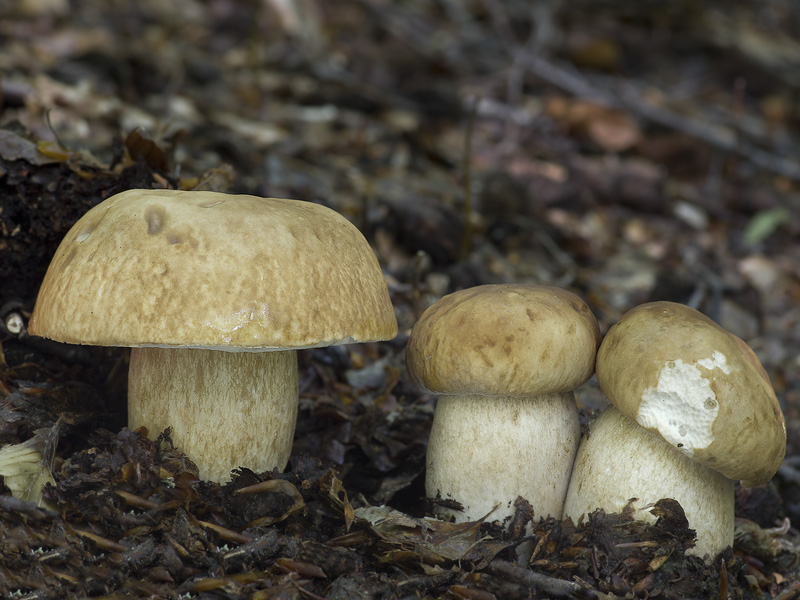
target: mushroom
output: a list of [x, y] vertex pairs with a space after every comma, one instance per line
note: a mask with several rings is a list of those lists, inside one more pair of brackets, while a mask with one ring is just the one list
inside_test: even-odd
[[696, 531], [697, 543], [689, 552], [709, 561], [734, 542], [734, 480], [742, 480], [745, 486], [762, 485], [774, 475], [785, 455], [786, 433], [784, 419], [768, 377], [753, 351], [741, 340], [699, 312], [684, 305], [667, 302], [654, 302], [634, 308], [609, 330], [598, 351], [596, 370], [600, 386], [612, 404], [592, 425], [578, 451], [563, 514], [575, 520], [599, 507], [607, 511], [621, 511], [631, 499], [635, 517], [648, 521], [656, 521], [646, 508], [664, 497], [680, 502], [691, 528]]
[[131, 190], [113, 196], [87, 212], [66, 235], [47, 270], [30, 322], [29, 333], [66, 343], [132, 347], [129, 372], [128, 415], [130, 429], [146, 426], [152, 436], [171, 426], [173, 441], [197, 464], [201, 478], [222, 482], [230, 479], [231, 469], [243, 466], [258, 472], [285, 468], [292, 447], [298, 396], [297, 349], [389, 339], [397, 334], [397, 325], [384, 277], [373, 251], [358, 230], [341, 215], [321, 205], [293, 200], [216, 193], [163, 190]]
[[597, 321], [583, 301], [571, 292], [552, 287], [529, 285], [485, 285], [462, 290], [443, 297], [427, 309], [412, 330], [406, 353], [406, 364], [413, 381], [430, 392], [439, 394], [427, 452], [426, 494], [460, 503], [461, 510], [437, 507], [437, 515], [460, 522], [482, 518], [499, 506], [493, 517], [501, 521], [514, 514], [517, 496], [525, 497], [539, 517], [560, 516], [579, 437], [578, 413], [572, 391], [592, 376], [600, 335]]

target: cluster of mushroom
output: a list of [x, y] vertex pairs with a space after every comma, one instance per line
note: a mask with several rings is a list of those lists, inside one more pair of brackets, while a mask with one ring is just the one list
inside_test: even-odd
[[[530, 285], [485, 285], [455, 292], [429, 306], [411, 332], [406, 357], [409, 374], [422, 388], [439, 395], [428, 448], [426, 489], [428, 496], [457, 501], [461, 509], [441, 508], [438, 515], [464, 522], [488, 516], [502, 521], [514, 515], [516, 497], [525, 497], [539, 517], [579, 517], [598, 508], [617, 511], [632, 503], [638, 517], [648, 519], [647, 506], [667, 496], [679, 501], [698, 537], [695, 553], [710, 559], [733, 542], [733, 481], [757, 486], [773, 476], [784, 457], [786, 438], [783, 416], [765, 371], [748, 345], [699, 313], [682, 305], [662, 302], [643, 305], [627, 313], [602, 341], [597, 320], [580, 297], [559, 288]], [[369, 244], [348, 220], [324, 206], [291, 200], [168, 190], [131, 190], [112, 197], [87, 212], [65, 236], [45, 276], [29, 326], [30, 333], [62, 342], [132, 347], [129, 377], [129, 427], [146, 427], [153, 436], [171, 426], [173, 440], [198, 466], [201, 478], [224, 482], [239, 465], [260, 472], [286, 466], [292, 446], [298, 399], [297, 349], [394, 338], [397, 324], [384, 277]], [[594, 423], [582, 442], [573, 391], [594, 374], [612, 404]]]
[[[439, 515], [464, 521], [490, 516], [501, 521], [515, 514], [514, 500], [520, 495], [530, 502], [538, 516], [579, 519], [598, 508], [617, 513], [630, 505], [636, 518], [655, 521], [647, 509], [663, 497], [679, 501], [698, 539], [691, 552], [710, 561], [734, 541], [734, 479], [750, 486], [765, 483], [777, 470], [785, 454], [786, 430], [779, 404], [763, 368], [749, 346], [697, 311], [677, 303], [659, 302], [642, 305], [625, 314], [600, 343], [599, 326], [584, 302], [569, 292], [545, 286], [482, 286], [454, 293], [431, 305], [413, 329], [406, 354], [409, 373], [420, 386], [439, 395], [427, 456], [426, 492], [430, 497], [457, 501], [462, 509], [439, 508]], [[579, 447], [578, 415], [571, 391], [587, 380], [596, 368], [598, 383], [613, 405], [594, 421]]]
[[734, 482], [740, 479], [745, 486], [763, 485], [774, 475], [783, 460], [786, 447], [786, 429], [783, 415], [768, 376], [754, 353], [743, 341], [694, 309], [672, 302], [654, 302], [631, 309], [607, 334], [599, 350], [596, 369], [599, 385], [613, 405], [596, 419], [578, 451], [563, 515], [575, 519], [597, 507], [619, 512], [634, 498], [632, 505], [638, 518], [655, 521], [646, 508], [664, 497], [679, 501], [698, 540], [690, 552], [711, 561], [734, 541]]

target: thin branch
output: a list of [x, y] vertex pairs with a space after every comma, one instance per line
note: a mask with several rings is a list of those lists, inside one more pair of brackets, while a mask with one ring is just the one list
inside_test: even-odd
[[473, 229], [472, 223], [473, 219], [472, 214], [473, 209], [472, 204], [472, 173], [471, 169], [472, 155], [472, 141], [476, 114], [480, 99], [476, 97], [473, 101], [468, 115], [466, 128], [462, 161], [462, 170], [464, 194], [463, 214], [464, 220], [464, 228], [462, 234], [460, 254], [462, 261], [468, 258], [471, 248]]
[[523, 585], [535, 588], [553, 597], [567, 597], [596, 598], [596, 593], [576, 583], [544, 575], [516, 565], [507, 561], [495, 558], [486, 569], [493, 574], [501, 577], [510, 579]]
[[766, 151], [739, 137], [730, 129], [713, 126], [693, 118], [682, 115], [666, 108], [654, 105], [643, 98], [640, 92], [630, 85], [619, 86], [617, 93], [597, 87], [583, 77], [576, 71], [560, 66], [539, 56], [529, 55], [526, 65], [531, 74], [573, 95], [613, 108], [626, 109], [654, 123], [679, 131], [703, 141], [714, 147], [726, 152], [739, 155], [759, 167], [772, 172], [800, 181], [800, 164], [792, 160]]

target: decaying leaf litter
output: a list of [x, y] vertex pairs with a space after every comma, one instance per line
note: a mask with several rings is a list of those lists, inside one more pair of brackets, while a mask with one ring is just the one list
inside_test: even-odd
[[[0, 26], [3, 103], [0, 136], [0, 300], [2, 341], [0, 442], [5, 446], [32, 440], [52, 469], [54, 481], [40, 507], [6, 494], [0, 497], [0, 594], [34, 598], [97, 596], [357, 598], [698, 597], [797, 597], [800, 470], [797, 435], [800, 424], [800, 270], [797, 129], [798, 10], [789, 2], [648, 6], [599, 3], [386, 3], [244, 2], [111, 4], [31, 1], [7, 5]], [[522, 501], [508, 533], [488, 522], [454, 526], [427, 518], [422, 468], [435, 399], [420, 393], [406, 376], [402, 357], [408, 331], [427, 305], [455, 289], [498, 282], [538, 282], [568, 287], [588, 300], [605, 330], [630, 308], [649, 299], [675, 300], [698, 307], [751, 344], [761, 358], [782, 403], [789, 431], [787, 458], [774, 481], [762, 488], [737, 490], [736, 547], [709, 566], [682, 553], [692, 541], [680, 508], [664, 501], [656, 527], [599, 512], [580, 525], [545, 520], [534, 527], [531, 569], [516, 566], [513, 551], [531, 511]], [[39, 283], [59, 240], [86, 209], [125, 188], [198, 188], [321, 201], [348, 216], [372, 242], [387, 275], [402, 334], [393, 342], [301, 352], [300, 413], [291, 466], [285, 474], [242, 472], [227, 486], [202, 482], [166, 433], [155, 443], [125, 429], [126, 354], [119, 350], [59, 345], [28, 337], [25, 328]], [[590, 383], [579, 394], [585, 420], [605, 401]]]

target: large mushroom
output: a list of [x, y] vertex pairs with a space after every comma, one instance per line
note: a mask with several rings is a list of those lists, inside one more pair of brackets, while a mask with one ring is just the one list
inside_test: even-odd
[[113, 196], [87, 212], [65, 236], [44, 277], [29, 326], [29, 333], [67, 343], [132, 347], [129, 374], [129, 427], [146, 426], [152, 436], [171, 426], [173, 440], [197, 465], [202, 479], [228, 481], [232, 469], [242, 465], [257, 472], [285, 467], [291, 450], [299, 398], [296, 349], [387, 339], [396, 336], [397, 326], [387, 287], [376, 257], [359, 231], [342, 216], [324, 206], [300, 201], [218, 193], [163, 190], [131, 190]]
[[689, 552], [711, 561], [734, 540], [734, 480], [741, 480], [746, 487], [763, 484], [773, 476], [783, 459], [786, 445], [786, 430], [783, 416], [767, 375], [754, 353], [743, 341], [694, 309], [671, 302], [654, 302], [634, 308], [609, 330], [598, 352], [596, 370], [600, 386], [612, 404], [592, 425], [578, 451], [563, 515], [575, 520], [597, 508], [619, 512], [631, 502], [635, 517], [652, 522], [656, 519], [646, 508], [664, 497], [680, 502], [691, 528], [696, 529], [697, 543]]
[[572, 391], [592, 376], [600, 335], [597, 321], [583, 301], [571, 292], [552, 287], [529, 285], [484, 285], [456, 292], [440, 299], [426, 310], [412, 330], [405, 357], [410, 376], [424, 389], [439, 394], [427, 454], [426, 494], [459, 502], [462, 510], [438, 508], [438, 516], [454, 518], [458, 523], [491, 515], [501, 521], [515, 513], [514, 502], [519, 495], [529, 501], [538, 517], [560, 516], [579, 437], [578, 413]]

